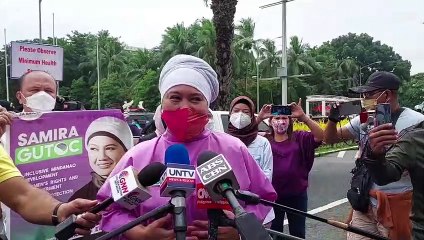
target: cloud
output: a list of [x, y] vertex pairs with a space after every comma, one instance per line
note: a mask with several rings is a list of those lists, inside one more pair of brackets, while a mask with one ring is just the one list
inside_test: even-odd
[[[424, 40], [424, 15], [422, 11], [424, 7], [424, 0], [411, 0], [407, 2], [396, 0], [359, 0], [355, 1], [345, 0], [296, 0], [287, 4], [287, 36], [299, 35], [305, 43], [315, 46], [349, 32], [360, 33], [367, 33], [378, 40], [391, 46], [404, 58], [412, 61], [412, 73], [424, 72], [424, 48], [422, 44]], [[96, 32], [102, 29], [107, 29], [115, 36], [120, 36], [122, 41], [131, 46], [151, 48], [160, 44], [162, 34], [167, 27], [183, 22], [187, 25], [202, 17], [211, 18], [213, 13], [210, 8], [206, 7], [203, 0], [185, 0], [181, 1], [161, 0], [149, 1], [141, 0], [42, 0], [42, 13], [43, 37], [52, 36], [52, 12], [56, 13], [55, 30], [57, 36], [62, 37], [74, 30], [81, 32]], [[7, 41], [38, 38], [38, 1], [32, 0], [1, 0], [0, 28], [7, 28]], [[281, 5], [266, 9], [259, 9], [259, 6], [274, 2], [259, 0], [239, 0], [236, 15], [236, 20], [248, 17], [252, 17], [256, 23], [256, 38], [275, 38], [281, 35]], [[4, 40], [2, 31], [0, 35]]]

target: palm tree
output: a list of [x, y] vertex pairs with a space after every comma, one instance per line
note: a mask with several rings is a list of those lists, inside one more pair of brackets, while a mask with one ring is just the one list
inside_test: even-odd
[[308, 55], [308, 46], [304, 45], [300, 39], [296, 36], [292, 36], [290, 43], [290, 47], [287, 54], [288, 58], [288, 67], [289, 75], [297, 75], [301, 74], [312, 73], [321, 67], [309, 53]]
[[[232, 43], [234, 36], [234, 18], [236, 10], [237, 0], [211, 0], [211, 8], [213, 12], [213, 21], [216, 31], [216, 70], [220, 86], [219, 96], [216, 102], [217, 107], [223, 110], [228, 108], [230, 101], [230, 93], [232, 77]], [[204, 0], [207, 5], [208, 0]]]
[[[99, 40], [99, 51], [100, 73], [100, 78], [108, 78], [111, 73], [118, 72], [122, 72], [125, 67], [127, 63], [127, 54], [123, 50], [123, 46], [121, 42], [116, 38], [111, 37], [108, 31], [100, 31], [97, 36]], [[78, 69], [82, 70], [89, 69], [89, 78], [88, 80], [91, 85], [97, 78], [97, 51], [94, 43], [91, 51], [88, 53], [89, 57], [86, 62], [83, 62], [78, 65]]]
[[216, 53], [216, 33], [215, 28], [211, 20], [207, 19], [203, 19], [199, 21], [197, 26], [196, 23], [193, 27], [193, 31], [195, 36], [196, 43], [199, 47], [195, 55], [200, 58], [201, 58], [210, 64], [215, 69]]
[[277, 49], [273, 40], [269, 39], [264, 39], [266, 40], [261, 41], [261, 43], [258, 50], [259, 52], [259, 66], [261, 71], [259, 75], [266, 77], [275, 77], [277, 72], [277, 68], [282, 65], [281, 64], [281, 51], [277, 51]]
[[[239, 24], [235, 26], [236, 32], [233, 44], [233, 66], [234, 76], [236, 76], [236, 79], [244, 79], [244, 83], [245, 87], [244, 94], [247, 94], [247, 84], [252, 75], [257, 75], [256, 71], [257, 59], [254, 57], [259, 55], [257, 46], [260, 40], [255, 40], [254, 37], [255, 24], [251, 18], [246, 19], [241, 19]], [[253, 74], [251, 73], [256, 72]]]
[[162, 62], [165, 63], [173, 56], [180, 54], [193, 54], [193, 45], [189, 38], [189, 32], [187, 28], [182, 24], [177, 24], [173, 27], [169, 27], [165, 30], [165, 34], [163, 35], [163, 39], [161, 43], [162, 55]]

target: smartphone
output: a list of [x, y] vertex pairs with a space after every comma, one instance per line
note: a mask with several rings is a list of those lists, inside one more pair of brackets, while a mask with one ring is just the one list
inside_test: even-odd
[[378, 104], [376, 105], [375, 114], [375, 121], [374, 125], [377, 126], [388, 123], [391, 123], [391, 111], [390, 104], [388, 103], [381, 103], [383, 104]]
[[361, 101], [359, 100], [353, 100], [355, 101], [344, 102], [340, 103], [339, 108], [339, 115], [342, 116], [347, 116], [356, 114], [360, 114], [362, 112], [362, 108]]
[[286, 105], [272, 105], [271, 110], [271, 114], [274, 115], [288, 115], [288, 116], [292, 114], [291, 107], [292, 106]]

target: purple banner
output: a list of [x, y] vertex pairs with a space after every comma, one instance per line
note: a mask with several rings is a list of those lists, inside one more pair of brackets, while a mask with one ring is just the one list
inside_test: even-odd
[[[57, 112], [35, 115], [30, 113], [14, 120], [10, 130], [10, 154], [12, 158], [24, 177], [33, 185], [39, 188], [44, 189], [60, 201], [66, 202], [77, 198], [94, 199], [98, 190], [122, 156], [132, 145], [133, 138], [127, 123], [125, 122], [123, 114], [118, 110], [108, 110], [106, 111], [91, 111]], [[10, 224], [10, 239], [30, 239], [41, 240], [54, 239], [54, 227], [39, 226], [28, 223], [15, 213], [11, 213]]]

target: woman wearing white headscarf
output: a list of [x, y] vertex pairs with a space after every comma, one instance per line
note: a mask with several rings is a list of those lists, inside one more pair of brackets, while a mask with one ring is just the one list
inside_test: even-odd
[[[164, 162], [164, 157], [167, 147], [176, 144], [184, 144], [188, 151], [191, 165], [195, 165], [200, 154], [207, 150], [223, 154], [231, 166], [239, 182], [241, 189], [256, 193], [262, 198], [272, 201], [276, 200], [276, 194], [269, 180], [262, 172], [249, 153], [245, 145], [238, 139], [224, 133], [213, 132], [205, 128], [209, 120], [208, 115], [208, 105], [218, 97], [219, 85], [215, 71], [203, 60], [192, 56], [184, 55], [177, 55], [169, 60], [164, 67], [160, 75], [159, 86], [162, 102], [162, 111], [161, 117], [166, 125], [165, 133], [154, 139], [140, 143], [126, 153], [111, 174], [115, 174], [129, 166], [140, 170], [152, 162]], [[101, 227], [105, 231], [111, 231], [149, 211], [168, 202], [169, 198], [160, 197], [160, 186], [151, 186], [150, 191], [152, 197], [133, 210], [129, 211], [116, 204], [104, 212]], [[175, 236], [170, 215], [144, 225], [139, 225], [123, 234], [124, 239], [162, 240], [174, 239]], [[186, 197], [188, 231], [187, 235], [189, 240], [202, 239], [207, 239], [208, 219], [206, 209], [198, 209], [197, 204], [196, 192]], [[219, 240], [239, 240], [240, 238], [236, 230], [231, 227], [224, 227], [219, 229]], [[260, 206], [245, 206], [246, 211], [254, 213], [262, 222], [271, 208]], [[111, 193], [109, 184], [105, 183], [99, 192], [97, 199], [101, 201], [109, 197]], [[195, 181], [200, 182], [197, 175]]]

